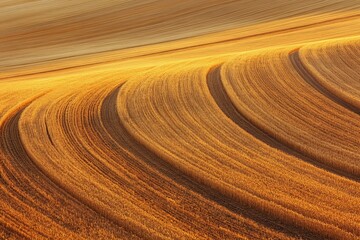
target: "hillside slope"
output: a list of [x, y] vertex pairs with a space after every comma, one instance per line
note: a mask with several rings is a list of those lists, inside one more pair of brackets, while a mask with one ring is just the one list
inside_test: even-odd
[[0, 161], [0, 239], [332, 239], [360, 239], [360, 86], [359, 69], [360, 1], [329, 0], [325, 1], [219, 1], [117, 0], [95, 1], [45, 1], [8, 0], [0, 3]]

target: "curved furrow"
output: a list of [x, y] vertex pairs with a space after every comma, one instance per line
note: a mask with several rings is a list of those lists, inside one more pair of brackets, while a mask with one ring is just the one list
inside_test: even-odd
[[[0, 203], [2, 211], [0, 221], [0, 232], [7, 238], [15, 238], [20, 237], [26, 239], [37, 239], [60, 238], [68, 236], [74, 239], [81, 239], [91, 236], [110, 238], [121, 235], [111, 233], [111, 231], [120, 230], [117, 226], [97, 214], [73, 198], [51, 181], [48, 177], [33, 161], [24, 148], [23, 143], [20, 138], [20, 134], [18, 126], [20, 117], [25, 109], [34, 100], [29, 100], [9, 111], [1, 120], [0, 135], [1, 163], [0, 167], [1, 175], [1, 186]], [[93, 226], [94, 221], [101, 223]]]
[[[181, 202], [185, 213], [175, 205], [168, 202], [169, 206], [162, 205], [161, 208], [169, 208], [172, 215], [181, 217], [183, 222], [187, 222], [190, 226], [192, 231], [200, 231], [196, 234], [206, 234], [207, 237], [216, 238], [233, 238], [238, 234], [244, 237], [257, 238], [271, 235], [274, 238], [285, 238], [281, 234], [271, 231], [276, 230], [284, 232], [289, 231], [283, 227], [273, 222], [269, 224], [268, 220], [263, 219], [248, 211], [246, 207], [224, 196], [211, 187], [202, 184], [174, 166], [156, 155], [140, 144], [129, 134], [121, 122], [118, 115], [116, 104], [119, 87], [106, 97], [102, 105], [101, 112], [104, 126], [109, 136], [121, 146], [121, 152], [130, 151], [134, 156], [127, 156], [128, 161], [135, 165], [137, 169], [143, 171], [143, 175], [149, 175], [145, 182], [150, 186], [157, 188], [169, 198], [177, 198], [176, 202]], [[196, 223], [192, 222], [191, 218], [197, 219]], [[255, 224], [251, 219], [255, 220], [259, 224]], [[187, 199], [192, 199], [191, 205]], [[228, 233], [224, 232], [226, 228]]]
[[[284, 235], [263, 225], [265, 222], [256, 218], [256, 214], [248, 215], [245, 207], [238, 206], [237, 202], [230, 201], [211, 189], [192, 181], [158, 157], [136, 142], [127, 132], [120, 121], [116, 108], [117, 90], [111, 91], [115, 86], [114, 80], [109, 82], [101, 80], [97, 83], [87, 87], [75, 88], [71, 94], [52, 96], [51, 106], [48, 101], [33, 107], [26, 112], [28, 119], [32, 118], [32, 126], [44, 126], [34, 131], [23, 123], [24, 137], [30, 152], [43, 161], [39, 162], [47, 172], [68, 188], [77, 193], [79, 198], [85, 198], [109, 217], [121, 224], [133, 224], [137, 226], [136, 230], [145, 238], [194, 238], [198, 239], [215, 238], [261, 238], [267, 236], [277, 239], [285, 239]], [[46, 143], [46, 152], [35, 151], [36, 144], [40, 140]], [[257, 219], [260, 223], [254, 222], [251, 217]], [[55, 171], [61, 165], [62, 170]], [[29, 141], [31, 136], [33, 144]], [[279, 226], [282, 231], [287, 231]]]
[[[121, 89], [118, 101], [118, 111], [126, 129], [140, 142], [160, 156], [170, 164], [201, 184], [212, 188], [228, 198], [241, 204], [247, 205], [253, 211], [264, 218], [272, 219], [303, 236], [310, 237], [317, 237], [340, 238], [346, 236], [351, 239], [360, 234], [358, 230], [359, 221], [356, 206], [359, 200], [358, 183], [350, 181], [329, 173], [306, 163], [296, 157], [285, 154], [260, 141], [237, 125], [224, 114], [212, 97], [207, 84], [208, 67], [202, 67], [197, 63], [190, 62], [181, 66], [162, 67], [134, 80], [127, 82]], [[343, 204], [346, 199], [354, 202], [351, 204]]]
[[358, 136], [360, 132], [360, 116], [338, 104], [314, 88], [294, 68], [288, 54], [292, 49], [266, 52], [248, 57], [239, 58], [223, 65], [222, 78], [226, 90], [237, 109], [241, 113], [255, 125], [279, 141], [308, 156], [321, 163], [345, 173], [355, 180], [359, 178], [360, 170], [358, 163], [360, 142]]
[[293, 147], [285, 142], [280, 142], [270, 134], [264, 131], [259, 128], [243, 115], [239, 112], [227, 94], [223, 84], [221, 80], [221, 66], [217, 66], [209, 71], [207, 78], [207, 83], [211, 94], [217, 104], [224, 113], [228, 117], [240, 127], [253, 136], [259, 140], [267, 144], [272, 147], [277, 149], [285, 153], [312, 164], [313, 165], [325, 169], [325, 170], [356, 181], [359, 181], [359, 178], [355, 176], [336, 168], [331, 167], [326, 164], [324, 164], [313, 159], [305, 153], [292, 148]]
[[351, 109], [358, 114], [360, 114], [360, 76], [359, 72], [360, 66], [360, 59], [358, 56], [360, 52], [359, 47], [359, 40], [349, 40], [347, 41], [336, 42], [332, 41], [320, 44], [305, 46], [298, 52], [298, 61], [302, 63], [307, 70], [313, 75], [322, 87], [324, 89], [340, 100], [351, 106]]
[[[16, 221], [23, 222], [22, 226], [23, 232], [18, 233], [14, 230], [14, 234], [25, 234], [29, 237], [33, 234], [41, 235], [43, 239], [50, 233], [40, 225], [40, 229], [32, 230], [30, 223], [31, 218], [24, 218], [28, 221], [21, 220], [21, 210], [25, 211], [33, 218], [39, 218], [44, 221], [49, 224], [49, 217], [44, 214], [49, 210], [42, 206], [50, 199], [44, 193], [43, 189], [39, 187], [39, 182], [33, 182], [31, 178], [37, 175], [43, 176], [36, 168], [22, 146], [18, 129], [18, 123], [21, 113], [30, 103], [26, 102], [10, 112], [1, 120], [1, 151], [3, 155], [1, 167], [1, 173], [2, 179], [6, 185], [2, 183], [2, 192], [1, 196], [2, 208], [8, 210], [3, 212], [3, 223], [8, 226], [15, 225]], [[68, 232], [55, 224], [56, 230]], [[43, 219], [41, 219], [41, 213], [44, 213]], [[54, 218], [55, 222], [58, 219]], [[41, 181], [45, 180], [40, 178]]]
[[19, 232], [17, 229], [17, 226], [15, 226], [9, 227], [10, 223], [3, 223], [6, 221], [1, 221], [0, 219], [0, 238], [3, 239], [19, 239], [30, 240], [30, 237], [29, 239], [28, 235], [20, 233]]
[[[300, 58], [299, 50], [296, 50], [291, 53], [290, 53], [289, 57], [294, 67], [301, 77], [307, 82], [314, 88], [336, 103], [351, 111], [355, 113], [360, 114], [360, 108], [359, 108], [348, 103], [322, 86], [312, 74], [308, 71]], [[331, 69], [334, 69], [334, 66], [332, 65]]]
[[99, 1], [81, 0], [73, 1], [4, 0], [0, 4], [0, 239], [280, 239], [360, 239], [360, 0], [275, 0], [103, 0]]
[[[129, 215], [137, 212], [133, 211], [134, 205], [126, 196], [126, 191], [131, 191], [131, 189], [127, 189], [128, 185], [126, 181], [122, 182], [113, 182], [114, 174], [106, 164], [101, 164], [94, 156], [92, 151], [87, 151], [86, 146], [82, 146], [81, 139], [77, 138], [76, 131], [72, 131], [72, 127], [79, 128], [79, 125], [71, 126], [71, 119], [77, 116], [82, 118], [87, 116], [77, 113], [82, 113], [74, 104], [78, 105], [77, 101], [80, 94], [75, 91], [64, 95], [61, 89], [55, 91], [41, 102], [32, 105], [24, 112], [24, 116], [20, 122], [21, 136], [25, 143], [26, 149], [43, 171], [55, 182], [78, 200], [98, 213], [110, 222], [115, 223], [121, 231], [115, 233], [125, 235], [120, 238], [155, 238], [154, 232], [145, 231], [142, 223], [134, 221]], [[127, 202], [128, 206], [123, 202], [117, 200], [116, 195], [123, 196]], [[120, 193], [116, 192], [122, 185], [126, 188]], [[86, 97], [80, 101], [91, 103]], [[76, 84], [72, 84], [73, 89], [80, 89]], [[90, 91], [85, 93], [91, 95]], [[82, 90], [87, 88], [82, 86]]]

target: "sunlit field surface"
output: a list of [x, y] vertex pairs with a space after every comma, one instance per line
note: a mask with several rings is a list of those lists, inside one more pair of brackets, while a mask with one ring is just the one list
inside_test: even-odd
[[77, 0], [71, 1], [49, 0], [2, 0], [0, 4], [0, 239], [351, 239], [360, 239], [360, 0]]

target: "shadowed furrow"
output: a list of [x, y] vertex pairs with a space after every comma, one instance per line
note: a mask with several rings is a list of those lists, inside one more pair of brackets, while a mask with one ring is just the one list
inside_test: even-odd
[[[1, 186], [0, 203], [3, 211], [0, 220], [1, 224], [0, 231], [3, 232], [5, 238], [16, 238], [20, 236], [25, 239], [36, 235], [38, 239], [57, 238], [61, 238], [65, 236], [70, 236], [74, 239], [82, 239], [88, 236], [98, 236], [112, 238], [126, 235], [121, 234], [122, 230], [112, 223], [98, 215], [97, 213], [79, 202], [49, 179], [47, 175], [34, 164], [33, 161], [24, 148], [20, 136], [18, 126], [20, 117], [25, 109], [30, 103], [25, 103], [19, 107], [2, 119], [0, 131], [1, 139], [0, 147], [3, 154], [1, 165], [1, 176], [2, 182]], [[113, 235], [109, 231], [113, 231], [117, 228], [118, 235]], [[95, 219], [99, 223], [95, 226], [92, 226]]]
[[360, 114], [360, 109], [344, 101], [325, 88], [320, 84], [318, 82], [309, 72], [303, 64], [300, 58], [299, 54], [299, 50], [296, 50], [291, 53], [290, 53], [289, 57], [294, 67], [302, 78], [318, 91], [323, 94], [330, 99], [334, 101], [334, 102], [355, 113]]
[[[358, 220], [355, 215], [349, 216], [354, 222], [345, 222], [347, 218], [340, 220], [335, 212], [334, 204], [344, 207], [342, 202], [349, 197], [346, 192], [341, 193], [348, 184], [353, 185], [356, 189], [357, 183], [346, 180], [305, 163], [298, 159], [283, 153], [268, 146], [257, 140], [226, 117], [213, 100], [206, 81], [207, 68], [191, 67], [185, 72], [174, 66], [159, 74], [152, 71], [147, 75], [126, 83], [122, 88], [119, 96], [118, 109], [127, 129], [135, 138], [175, 167], [195, 179], [203, 185], [210, 186], [231, 199], [247, 206], [258, 214], [286, 225], [290, 229], [298, 229], [305, 236], [310, 236], [339, 238], [347, 234], [348, 238], [355, 238], [354, 234], [358, 235]], [[338, 200], [330, 199], [328, 194], [333, 191]], [[359, 200], [357, 192], [353, 199], [355, 206]], [[307, 188], [306, 192], [299, 194], [298, 189]], [[302, 201], [302, 208], [294, 203], [298, 201]], [[354, 224], [351, 228], [348, 224]]]
[[238, 111], [227, 94], [222, 82], [220, 73], [221, 69], [221, 66], [218, 66], [209, 71], [209, 73], [207, 76], [207, 83], [210, 91], [213, 97], [217, 104], [228, 117], [240, 127], [253, 136], [261, 141], [262, 141], [270, 146], [295, 157], [331, 172], [356, 181], [359, 181], [359, 178], [355, 176], [336, 168], [329, 167], [328, 165], [324, 164], [313, 159], [305, 153], [296, 150], [291, 148], [291, 145], [288, 145], [287, 142], [280, 142], [269, 134], [263, 131], [254, 124], [250, 122], [247, 118]]
[[81, 0], [73, 1], [5, 0], [0, 2], [0, 239], [285, 239], [360, 239], [360, 4], [360, 0], [256, 0]]
[[225, 64], [222, 70], [222, 78], [226, 90], [237, 109], [257, 126], [279, 141], [323, 164], [327, 165], [334, 169], [338, 169], [356, 180], [359, 176], [358, 160], [360, 156], [358, 150], [360, 146], [358, 135], [360, 131], [360, 120], [358, 115], [331, 100], [311, 86], [294, 68], [287, 51], [291, 52], [293, 50], [281, 50], [283, 51], [268, 52], [248, 57], [241, 58]]
[[360, 62], [358, 57], [359, 53], [359, 40], [347, 40], [340, 43], [332, 41], [324, 43], [320, 45], [314, 45], [304, 46], [299, 53], [299, 59], [303, 64], [314, 76], [322, 87], [342, 101], [351, 106], [351, 109], [358, 114], [360, 113], [360, 77], [359, 72], [360, 66]]
[[[246, 207], [248, 206], [235, 201], [231, 198], [226, 197], [211, 186], [205, 185], [200, 182], [195, 178], [175, 166], [167, 161], [160, 158], [140, 144], [129, 134], [120, 121], [117, 111], [116, 105], [117, 95], [120, 87], [112, 92], [109, 96], [105, 98], [102, 108], [102, 117], [104, 125], [111, 137], [118, 143], [122, 143], [123, 148], [132, 151], [135, 156], [131, 161], [135, 161], [136, 158], [141, 160], [137, 168], [144, 168], [144, 166], [149, 166], [167, 177], [167, 181], [171, 180], [170, 184], [171, 192], [175, 191], [178, 184], [188, 191], [191, 191], [211, 201], [202, 200], [196, 195], [186, 197], [194, 200], [198, 198], [201, 201], [196, 203], [197, 206], [202, 206], [199, 212], [193, 211], [197, 209], [190, 209], [194, 213], [199, 214], [199, 216], [207, 216], [207, 223], [202, 229], [198, 221], [196, 225], [201, 230], [207, 229], [207, 235], [213, 237], [225, 237], [224, 232], [217, 236], [216, 232], [222, 231], [223, 225], [219, 230], [218, 226], [223, 224], [225, 220], [216, 219], [221, 216], [219, 211], [225, 211], [225, 209], [221, 210], [217, 205], [222, 206], [234, 213], [254, 220], [258, 223], [264, 225], [262, 229], [251, 225], [247, 226], [239, 223], [243, 221], [239, 216], [232, 216], [238, 221], [233, 221], [230, 219], [226, 220], [228, 226], [230, 231], [237, 232], [241, 235], [249, 237], [258, 237], [264, 234], [271, 234], [269, 230], [273, 229], [279, 231], [286, 232], [290, 235], [295, 236], [290, 227], [276, 223], [275, 219], [267, 218], [263, 218]], [[283, 238], [283, 236], [274, 234], [272, 238]], [[176, 193], [178, 197], [186, 193]], [[164, 191], [167, 188], [162, 185]], [[215, 222], [217, 226], [211, 225]], [[233, 214], [226, 213], [230, 216]], [[218, 216], [211, 220], [212, 217]], [[186, 208], [186, 204], [182, 207]]]
[[[27, 109], [26, 114], [33, 117], [24, 117], [25, 121], [19, 123], [22, 130], [22, 137], [26, 143], [26, 147], [29, 152], [34, 158], [37, 164], [57, 183], [82, 202], [103, 216], [109, 221], [113, 222], [119, 226], [119, 230], [124, 229], [126, 234], [135, 238], [151, 237], [150, 233], [145, 234], [141, 225], [136, 223], [126, 216], [125, 211], [120, 215], [111, 211], [114, 207], [121, 212], [121, 202], [116, 202], [113, 192], [120, 186], [115, 186], [113, 181], [114, 174], [107, 164], [101, 164], [94, 156], [92, 151], [87, 151], [86, 149], [73, 133], [71, 127], [71, 118], [68, 114], [82, 118], [85, 115], [73, 115], [71, 110], [79, 111], [79, 109], [71, 109], [71, 100], [76, 99], [74, 92], [54, 101], [58, 96], [54, 90], [54, 95], [49, 95], [47, 99], [31, 108]], [[44, 151], [32, 151], [35, 146], [36, 150], [39, 143], [44, 146]], [[90, 178], [91, 174], [95, 174], [98, 179], [94, 181]], [[46, 129], [46, 126], [60, 126], [56, 128], [57, 132], [52, 128]], [[108, 187], [110, 191], [99, 186], [100, 183]], [[51, 109], [56, 106], [65, 112], [58, 111], [58, 109]], [[125, 182], [116, 182], [117, 185], [127, 183]], [[56, 120], [56, 125], [50, 120]], [[34, 128], [30, 126], [38, 126], [38, 128]], [[59, 139], [63, 141], [59, 145]], [[88, 97], [83, 99], [87, 102]], [[93, 196], [90, 191], [94, 191]], [[54, 105], [49, 104], [51, 101]], [[120, 230], [118, 234], [122, 234]]]
[[[61, 127], [49, 128], [49, 134], [53, 140], [53, 147], [49, 140], [46, 154], [52, 153], [51, 158], [36, 152], [37, 159], [49, 158], [41, 164], [45, 166], [51, 161], [66, 168], [66, 163], [70, 164], [70, 156], [76, 160], [71, 165], [76, 171], [67, 170], [68, 176], [62, 175], [62, 183], [80, 195], [86, 196], [91, 199], [91, 203], [120, 225], [133, 223], [137, 225], [136, 230], [143, 238], [176, 238], [181, 237], [201, 239], [205, 238], [237, 238], [241, 237], [260, 238], [266, 236], [271, 236], [277, 239], [285, 239], [285, 236], [267, 227], [267, 223], [253, 213], [247, 211], [245, 207], [222, 196], [212, 189], [192, 181], [183, 174], [136, 142], [124, 129], [119, 119], [116, 107], [117, 89], [110, 91], [115, 87], [113, 83], [101, 82], [90, 87], [85, 92], [83, 86], [67, 96], [62, 96], [47, 110], [28, 109], [27, 114], [34, 117], [32, 121], [38, 121], [45, 118], [49, 125], [54, 126], [54, 121]], [[31, 133], [33, 142], [48, 136], [46, 129]], [[48, 174], [55, 174], [49, 164], [47, 168]], [[269, 226], [288, 231], [274, 223]], [[86, 172], [86, 176], [91, 176], [91, 179], [81, 177], [82, 172]], [[64, 112], [58, 112], [59, 105], [63, 105]], [[23, 125], [25, 133], [32, 130]], [[98, 184], [91, 187], [89, 180]], [[33, 144], [26, 145], [31, 151]], [[165, 232], [158, 226], [167, 227]], [[76, 104], [81, 98], [82, 104]], [[79, 126], [86, 126], [86, 131]], [[247, 218], [254, 218], [258, 223]], [[134, 214], [127, 218], [126, 214]], [[86, 189], [79, 186], [87, 185]], [[27, 139], [28, 132], [23, 138]], [[82, 114], [73, 114], [74, 111]], [[197, 218], [196, 222], [190, 221]]]
[[[77, 159], [74, 168], [78, 169], [74, 173], [67, 171], [70, 176], [75, 173], [80, 175], [83, 170], [100, 185], [85, 189], [79, 189], [75, 182], [68, 178], [62, 180], [81, 194], [92, 196], [93, 203], [115, 219], [121, 224], [125, 220], [121, 220], [130, 207], [133, 214], [130, 219], [143, 225], [142, 236], [148, 238], [158, 237], [163, 239], [165, 234], [172, 237], [203, 238], [236, 238], [243, 236], [258, 238], [265, 236], [271, 236], [275, 238], [285, 238], [281, 234], [260, 224], [268, 224], [253, 213], [249, 214], [247, 210], [236, 202], [230, 201], [211, 189], [188, 179], [186, 175], [171, 166], [139, 144], [127, 133], [120, 122], [116, 108], [117, 89], [110, 93], [113, 83], [102, 85], [96, 84], [85, 91], [61, 97], [53, 106], [66, 105], [66, 111], [61, 113], [64, 117], [60, 123], [62, 127], [55, 130], [64, 131], [63, 140], [59, 141], [59, 138], [53, 140], [58, 151], [62, 151], [61, 158], [67, 158], [65, 148], [69, 148], [72, 157]], [[47, 116], [47, 121], [51, 122], [55, 114], [50, 111], [57, 109], [50, 107]], [[164, 222], [161, 226], [166, 226], [167, 232], [158, 229], [159, 222]], [[91, 186], [86, 180], [78, 177], [76, 181], [81, 181], [84, 185]], [[50, 129], [50, 136], [60, 136], [54, 129]], [[101, 198], [96, 195], [106, 190], [110, 198], [102, 194]], [[106, 206], [115, 206], [121, 204], [125, 207], [110, 208]], [[245, 218], [242, 215], [256, 219], [257, 223], [252, 220]], [[86, 130], [76, 127], [79, 125], [86, 126]], [[70, 146], [61, 146], [63, 142], [68, 142]], [[77, 104], [80, 99], [84, 100], [81, 105]], [[35, 115], [34, 120], [42, 118]], [[106, 205], [95, 199], [101, 199]], [[47, 134], [44, 128], [42, 135]], [[51, 161], [57, 160], [52, 156]], [[73, 114], [74, 111], [82, 114]], [[282, 231], [287, 231], [279, 226]], [[185, 228], [188, 233], [183, 233]], [[194, 218], [199, 220], [193, 222]]]

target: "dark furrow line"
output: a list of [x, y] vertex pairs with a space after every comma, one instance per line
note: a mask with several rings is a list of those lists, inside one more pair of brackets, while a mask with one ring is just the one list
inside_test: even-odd
[[319, 236], [315, 233], [297, 227], [287, 223], [276, 217], [264, 211], [253, 209], [245, 202], [241, 202], [228, 196], [224, 195], [210, 185], [203, 183], [184, 171], [180, 170], [137, 141], [126, 129], [121, 120], [118, 114], [117, 107], [117, 96], [119, 93], [121, 86], [119, 86], [112, 91], [104, 100], [103, 105], [101, 108], [101, 113], [104, 125], [109, 134], [112, 138], [125, 144], [127, 149], [140, 159], [142, 159], [144, 165], [148, 165], [152, 168], [155, 168], [163, 174], [184, 187], [221, 206], [236, 214], [243, 216], [271, 229], [281, 232], [293, 237], [305, 236], [309, 239], [315, 239]]
[[[21, 142], [20, 135], [18, 127], [18, 123], [21, 115], [25, 108], [31, 104], [34, 100], [26, 104], [19, 109], [17, 109], [15, 113], [6, 120], [0, 128], [0, 136], [2, 136], [0, 143], [0, 149], [5, 153], [7, 157], [10, 157], [12, 162], [24, 167], [23, 171], [35, 171], [38, 169], [32, 163], [30, 159], [26, 153]], [[46, 211], [42, 206], [38, 205], [34, 205], [32, 201], [26, 198], [26, 196], [18, 191], [17, 189], [13, 189], [18, 199], [31, 208], [44, 215]], [[14, 174], [13, 176], [9, 169], [4, 169], [16, 181], [16, 185], [29, 190], [30, 188], [25, 186]], [[38, 192], [32, 192], [32, 197], [37, 198], [40, 202], [45, 203], [47, 200]], [[53, 221], [61, 226], [66, 228], [65, 223], [61, 222], [53, 216], [47, 215]], [[45, 238], [46, 236], [42, 233], [36, 230], [33, 230], [38, 234]], [[44, 175], [40, 171], [35, 175], [39, 176], [44, 177]], [[28, 192], [25, 194], [29, 194]]]
[[[83, 160], [92, 164], [102, 172], [101, 174], [113, 182], [121, 185], [124, 190], [130, 189], [136, 192], [136, 196], [145, 199], [156, 199], [156, 203], [153, 203], [152, 207], [169, 214], [174, 219], [182, 224], [187, 225], [200, 232], [201, 228], [190, 220], [188, 213], [193, 214], [190, 212], [182, 209], [178, 211], [174, 210], [173, 206], [164, 198], [158, 197], [153, 189], [159, 190], [159, 187], [165, 189], [164, 191], [168, 191], [169, 183], [169, 179], [163, 179], [156, 168], [151, 169], [141, 161], [138, 160], [137, 155], [129, 150], [132, 145], [122, 134], [114, 135], [109, 133], [113, 133], [114, 129], [118, 127], [117, 120], [118, 117], [116, 107], [113, 103], [109, 104], [106, 103], [107, 95], [101, 98], [97, 97], [89, 101], [95, 103], [85, 107], [86, 112], [93, 113], [88, 115], [89, 117], [82, 125], [86, 127], [91, 135], [96, 136], [95, 142], [100, 141], [103, 147], [101, 149], [106, 154], [103, 159], [108, 159], [108, 164], [111, 164], [111, 169], [101, 163], [94, 155], [79, 147], [79, 151], [83, 153]], [[114, 171], [113, 169], [124, 168], [130, 172], [138, 176], [137, 180], [139, 185], [131, 183], [124, 179], [119, 172]], [[62, 125], [67, 135], [73, 132], [68, 126]], [[75, 134], [70, 140], [76, 145]], [[100, 104], [100, 115], [99, 113], [97, 104], [98, 100]], [[110, 110], [115, 110], [112, 115], [108, 115]], [[174, 187], [174, 192], [178, 191], [178, 187]], [[70, 110], [69, 115], [72, 116], [72, 114]], [[156, 238], [154, 236], [148, 238]]]
[[48, 138], [53, 146], [55, 146], [51, 137], [50, 134], [48, 126], [46, 119], [45, 121], [46, 131]]
[[326, 164], [320, 162], [315, 159], [310, 155], [292, 148], [292, 146], [284, 142], [277, 139], [270, 134], [264, 131], [255, 124], [253, 123], [238, 110], [228, 95], [222, 82], [220, 74], [221, 66], [217, 66], [210, 70], [207, 76], [207, 84], [211, 94], [213, 98], [219, 107], [223, 112], [229, 118], [241, 128], [259, 140], [274, 148], [275, 148], [289, 155], [293, 156], [314, 166], [325, 170], [332, 173], [351, 180], [358, 182], [360, 181], [360, 177], [352, 174], [348, 172], [330, 166]]
[[[207, 82], [209, 90], [215, 101], [223, 112], [228, 117], [235, 123], [240, 127], [253, 136], [259, 140], [267, 144], [272, 147], [277, 149], [289, 155], [291, 155], [313, 165], [317, 167], [357, 182], [360, 181], [358, 177], [349, 173], [329, 166], [319, 162], [315, 160], [303, 153], [294, 149], [289, 145], [278, 140], [268, 133], [260, 128], [240, 112], [233, 103], [230, 98], [226, 91], [221, 78], [221, 65], [211, 68], [207, 76]], [[314, 234], [319, 234], [318, 239], [328, 239], [330, 235], [327, 236], [325, 232], [317, 232], [315, 229], [316, 233]], [[306, 231], [313, 232], [313, 230], [304, 228], [301, 230]], [[280, 219], [280, 221], [286, 221], [286, 219]], [[296, 226], [296, 223], [293, 224]]]
[[351, 111], [355, 113], [360, 115], [360, 109], [350, 103], [348, 103], [326, 88], [318, 81], [317, 80], [315, 76], [311, 74], [311, 73], [302, 62], [300, 58], [299, 52], [299, 48], [295, 50], [289, 54], [289, 58], [292, 64], [297, 72], [302, 78], [303, 79], [315, 89], [322, 94], [334, 102]]
[[[19, 125], [19, 120], [23, 112], [34, 100], [21, 107], [13, 115], [8, 118], [0, 128], [0, 134], [3, 138], [0, 146], [1, 151], [7, 152], [7, 155], [11, 158], [13, 162], [17, 162], [21, 161], [20, 165], [24, 165], [28, 167], [30, 171], [36, 172], [34, 175], [41, 179], [58, 194], [65, 196], [63, 198], [72, 202], [68, 204], [74, 207], [82, 206], [83, 209], [91, 214], [95, 214], [104, 219], [134, 235], [137, 236], [136, 230], [131, 228], [128, 224], [123, 225], [116, 220], [118, 219], [113, 219], [96, 206], [95, 206], [89, 201], [81, 197], [68, 187], [66, 187], [51, 176], [40, 166], [34, 161], [31, 156], [26, 150], [20, 136]], [[75, 226], [71, 226], [56, 216], [47, 215], [49, 217], [56, 223], [72, 232], [74, 227]], [[32, 206], [39, 212], [46, 215], [46, 211], [38, 206]]]
[[[57, 69], [52, 69], [39, 72], [23, 74], [16, 75], [14, 76], [0, 77], [0, 81], [1, 80], [18, 77], [23, 77], [54, 72], [58, 71], [76, 69], [104, 64], [112, 63], [140, 58], [145, 57], [154, 56], [159, 54], [163, 54], [176, 52], [186, 50], [190, 50], [202, 47], [212, 46], [217, 44], [228, 43], [259, 37], [266, 36], [274, 34], [281, 34], [305, 29], [309, 27], [314, 27], [319, 26], [323, 24], [327, 24], [336, 23], [340, 21], [348, 20], [359, 17], [360, 14], [354, 14], [356, 15], [347, 16], [323, 21], [309, 24], [272, 31], [260, 33], [255, 34], [236, 38], [217, 41], [208, 43], [204, 43], [195, 45], [182, 47], [173, 49], [139, 55], [121, 59], [117, 59], [107, 60], [100, 62], [90, 63], [73, 66], [65, 67]], [[43, 61], [35, 62], [35, 64], [39, 64], [51, 61], [68, 60], [80, 57], [78, 56], [71, 56], [69, 57], [64, 57], [48, 60]], [[80, 55], [81, 57], [85, 56], [89, 56], [123, 50], [124, 49], [111, 49], [113, 50], [108, 50], [85, 54]], [[136, 48], [149, 46], [153, 44], [145, 44], [137, 46], [128, 48], [127, 49], [136, 49]], [[170, 42], [174, 41], [162, 41], [155, 44], [161, 44]], [[11, 65], [5, 67], [20, 67], [17, 65]], [[23, 68], [29, 65], [27, 64], [22, 65]]]
[[20, 232], [15, 229], [14, 227], [8, 226], [0, 221], [0, 238], [7, 239], [18, 239], [27, 240], [31, 240], [31, 238]]

